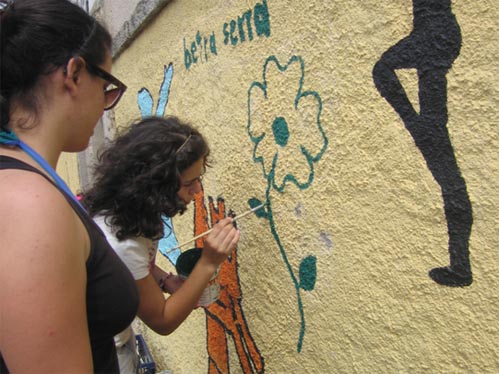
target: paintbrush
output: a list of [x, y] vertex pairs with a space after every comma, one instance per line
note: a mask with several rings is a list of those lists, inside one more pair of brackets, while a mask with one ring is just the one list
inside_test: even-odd
[[[165, 252], [166, 254], [172, 252], [172, 251], [192, 242], [198, 239], [207, 235], [212, 232], [213, 228], [210, 229], [198, 235], [193, 238], [182, 243], [176, 246], [169, 249]], [[239, 215], [232, 218], [232, 222], [236, 222], [235, 221], [244, 217], [260, 209], [264, 206], [265, 206], [265, 203], [262, 204], [257, 206]]]

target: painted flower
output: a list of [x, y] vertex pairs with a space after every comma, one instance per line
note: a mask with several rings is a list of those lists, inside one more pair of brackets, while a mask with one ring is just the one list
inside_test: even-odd
[[275, 189], [282, 193], [287, 182], [293, 183], [301, 189], [309, 188], [314, 176], [314, 163], [321, 158], [327, 147], [328, 142], [320, 122], [322, 103], [320, 96], [316, 91], [303, 91], [304, 77], [304, 63], [301, 57], [294, 56], [282, 67], [275, 56], [270, 56], [265, 62], [263, 72], [263, 82], [253, 82], [248, 91], [248, 133], [254, 145], [253, 160], [262, 164], [263, 173]]

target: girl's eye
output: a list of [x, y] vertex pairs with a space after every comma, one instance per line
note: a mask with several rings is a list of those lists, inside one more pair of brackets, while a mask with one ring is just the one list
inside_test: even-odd
[[182, 184], [182, 187], [190, 188], [191, 187], [197, 182], [201, 183], [203, 179], [203, 175], [200, 175], [200, 176], [191, 181], [184, 184]]

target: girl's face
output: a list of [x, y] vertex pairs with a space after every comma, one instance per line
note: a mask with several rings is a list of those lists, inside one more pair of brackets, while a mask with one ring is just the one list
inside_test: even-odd
[[204, 161], [205, 163], [204, 157], [199, 159], [181, 174], [180, 188], [177, 193], [178, 197], [187, 205], [193, 200], [195, 194], [201, 191], [201, 183], [202, 177], [205, 171]]

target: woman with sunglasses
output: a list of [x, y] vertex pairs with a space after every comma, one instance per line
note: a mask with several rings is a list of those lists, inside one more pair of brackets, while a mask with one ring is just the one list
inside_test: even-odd
[[111, 75], [111, 38], [107, 31], [79, 7], [66, 0], [0, 0], [0, 300], [0, 373], [118, 373], [119, 369], [113, 337], [131, 323], [138, 308], [138, 293], [133, 277], [109, 245], [101, 232], [55, 171], [61, 152], [80, 152], [86, 148], [95, 126], [104, 111], [117, 104], [126, 87]]
[[[150, 117], [136, 122], [109, 145], [101, 155], [95, 169], [94, 185], [83, 194], [82, 202], [106, 235], [109, 242], [131, 271], [136, 281], [140, 297], [138, 317], [157, 333], [167, 335], [173, 332], [188, 316], [197, 305], [201, 295], [219, 266], [234, 249], [239, 239], [239, 231], [234, 227], [230, 218], [219, 221], [206, 238], [201, 257], [192, 272], [183, 284], [176, 276], [166, 273], [155, 264], [159, 238], [171, 235], [171, 228], [165, 227], [163, 217], [172, 217], [185, 211], [187, 206], [201, 190], [201, 178], [206, 168], [209, 151], [206, 141], [196, 129], [174, 117], [162, 118]], [[135, 336], [130, 326], [116, 337], [116, 341], [121, 373], [136, 373], [138, 358], [135, 348]], [[173, 294], [166, 299], [163, 292]]]

